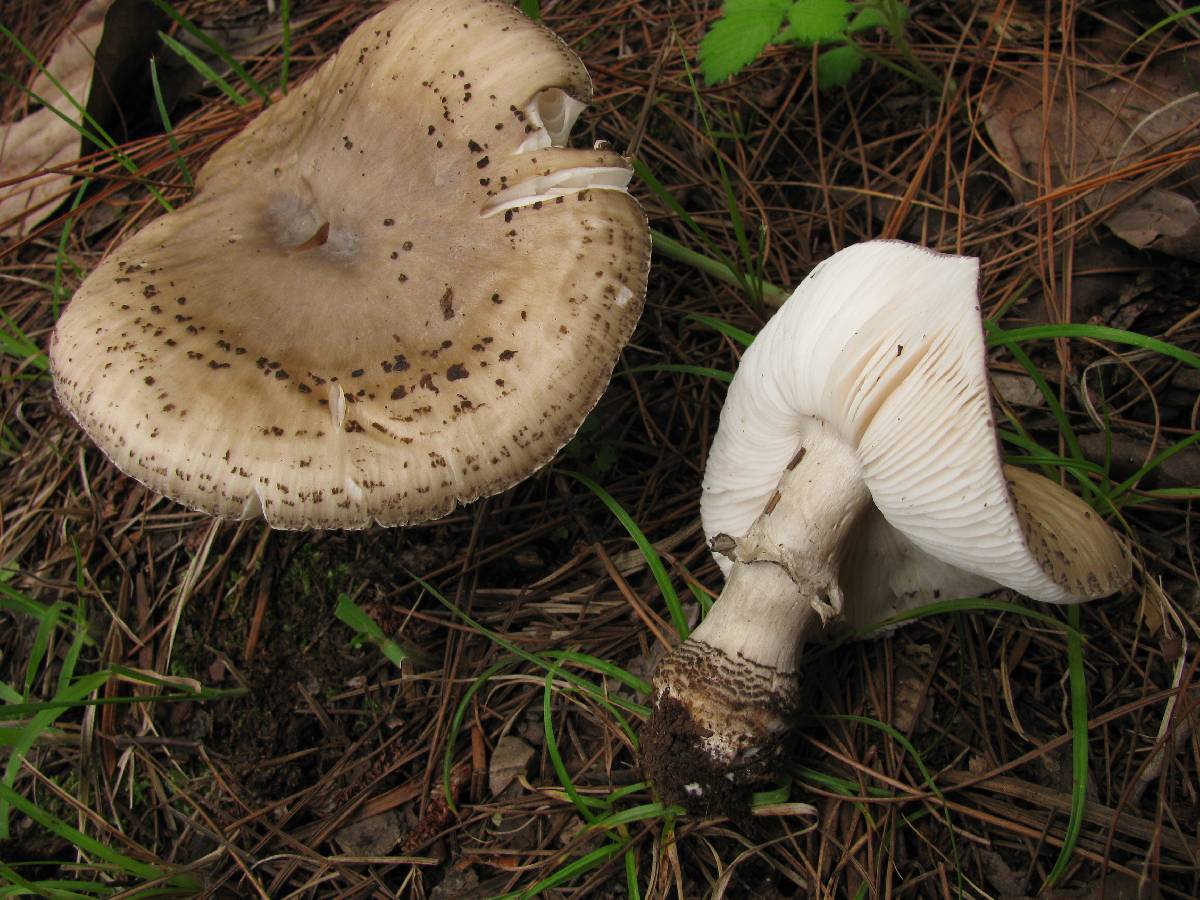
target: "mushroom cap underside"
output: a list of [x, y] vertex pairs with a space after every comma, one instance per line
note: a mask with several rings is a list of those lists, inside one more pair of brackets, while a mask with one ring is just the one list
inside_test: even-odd
[[218, 151], [199, 175], [197, 196], [183, 208], [156, 220], [113, 252], [84, 282], [56, 328], [50, 357], [60, 400], [123, 471], [190, 506], [228, 517], [262, 514], [276, 527], [355, 527], [423, 521], [515, 483], [551, 458], [594, 405], [640, 314], [650, 254], [645, 216], [625, 190], [629, 165], [614, 152], [545, 146], [563, 137], [542, 119], [574, 117], [566, 98], [590, 94], [583, 66], [557, 39], [503, 3], [396, 3], [359, 27], [332, 59]]
[[[896, 564], [895, 582], [877, 573], [859, 579], [863, 592], [878, 597], [881, 613], [860, 621], [865, 625], [932, 598], [935, 590], [983, 589], [990, 581], [1047, 602], [1070, 602], [1111, 593], [1122, 585], [1129, 563], [1116, 536], [1084, 503], [1060, 488], [1072, 504], [1028, 484], [1002, 466], [988, 394], [985, 351], [976, 292], [977, 260], [939, 254], [897, 241], [876, 241], [847, 248], [819, 265], [765, 327], [744, 356], [728, 396], [706, 470], [701, 508], [706, 534], [743, 535], [764, 508], [786, 468], [813, 429], [832, 426], [858, 461], [875, 507], [865, 515], [879, 517], [859, 532], [884, 536], [879, 547], [850, 557], [873, 567]], [[1024, 503], [1013, 502], [1013, 492], [1036, 495]]]

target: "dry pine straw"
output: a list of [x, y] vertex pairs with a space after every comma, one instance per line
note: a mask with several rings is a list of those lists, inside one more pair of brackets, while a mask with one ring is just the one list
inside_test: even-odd
[[[486, 626], [530, 651], [571, 647], [645, 674], [671, 629], [656, 589], [622, 530], [591, 494], [547, 470], [520, 487], [426, 527], [355, 534], [273, 534], [257, 523], [215, 524], [150, 495], [105, 463], [55, 405], [47, 378], [5, 356], [1, 559], [12, 568], [8, 583], [42, 602], [84, 600], [96, 643], [84, 654], [89, 667], [116, 663], [195, 677], [210, 686], [251, 688], [245, 698], [208, 704], [113, 706], [63, 719], [64, 737], [36, 749], [17, 787], [73, 821], [73, 806], [101, 839], [126, 847], [111, 822], [165, 865], [205, 859], [204, 879], [223, 894], [426, 895], [439, 881], [468, 897], [530, 884], [598, 845], [558, 792], [542, 732], [542, 672], [518, 664], [474, 697], [453, 755], [457, 816], [441, 800], [437, 770], [454, 706], [472, 679], [501, 656], [496, 645], [454, 619], [405, 573], [418, 573]], [[1070, 740], [1064, 633], [992, 613], [922, 621], [888, 638], [849, 645], [813, 661], [811, 711], [796, 742], [795, 764], [843, 780], [852, 797], [802, 777], [793, 796], [814, 803], [818, 818], [759, 818], [742, 834], [727, 822], [680, 820], [671, 844], [657, 822], [629, 828], [647, 895], [699, 897], [736, 861], [727, 896], [811, 893], [817, 896], [1035, 893], [1058, 854], [1070, 809]], [[1004, 322], [1110, 320], [1197, 349], [1193, 270], [1185, 263], [1111, 248], [1071, 189], [1044, 203], [1016, 204], [977, 124], [991, 90], [1032, 61], [1051, 77], [1077, 49], [1059, 36], [1090, 34], [1118, 9], [1055, 8], [1044, 17], [1009, 4], [921, 11], [910, 32], [916, 52], [936, 71], [953, 70], [957, 88], [944, 103], [877, 69], [846, 92], [814, 93], [805, 53], [774, 48], [747, 74], [701, 95], [720, 149], [752, 236], [765, 223], [765, 276], [789, 286], [832, 248], [886, 234], [983, 256], [986, 311], [1020, 299]], [[1089, 719], [1089, 790], [1081, 837], [1061, 886], [1119, 891], [1142, 875], [1168, 896], [1198, 896], [1194, 625], [1197, 585], [1191, 505], [1158, 501], [1126, 511], [1149, 590], [1083, 609]], [[738, 253], [715, 162], [685, 69], [716, 5], [566, 2], [546, 4], [548, 23], [585, 57], [598, 91], [578, 142], [601, 137], [641, 157], [730, 257]], [[672, 539], [663, 555], [680, 590], [688, 578], [715, 591], [720, 581], [695, 528], [699, 479], [723, 394], [720, 384], [691, 374], [617, 374], [589, 430], [562, 459], [595, 475], [654, 540]], [[685, 317], [700, 312], [755, 331], [767, 312], [734, 290], [659, 257], [628, 364], [683, 363], [733, 370], [738, 347]], [[1195, 430], [1194, 382], [1157, 358], [1137, 358], [1109, 368], [1120, 402], [1112, 422], [1119, 439], [1145, 450], [1154, 434], [1175, 441]], [[605, 712], [576, 694], [558, 692], [553, 705], [555, 737], [577, 787], [602, 795], [640, 778], [629, 746]], [[45, 346], [60, 216], [0, 257], [3, 311], [34, 340]], [[157, 213], [152, 201], [101, 159], [104, 173], [67, 240], [69, 259], [85, 273], [118, 240]], [[297, 4], [292, 75], [302, 78], [371, 7], [362, 3]], [[210, 91], [177, 112], [177, 133], [192, 169], [251, 116]], [[343, 591], [421, 657], [404, 679], [372, 648], [348, 649], [349, 632], [331, 614]], [[506, 732], [537, 747], [526, 783], [494, 799], [485, 785], [488, 756]], [[1056, 386], [1110, 350], [1080, 342], [1033, 348], [1042, 373]], [[144, 137], [128, 150], [176, 202], [186, 196], [162, 136]], [[28, 623], [0, 612], [3, 680], [17, 685], [34, 636]], [[365, 852], [342, 828], [373, 814], [386, 853], [418, 855], [423, 865], [347, 859]], [[69, 851], [19, 817], [5, 858], [69, 858]], [[41, 51], [53, 40], [53, 24], [29, 1], [9, 4], [7, 24]], [[618, 858], [563, 889], [571, 895], [625, 891]], [[943, 792], [933, 795], [900, 740], [837, 714], [873, 717], [904, 731]], [[204, 23], [261, 16], [261, 4], [197, 3], [182, 9]], [[1042, 408], [1012, 404], [1011, 410], [1052, 447], [1054, 425]], [[687, 239], [660, 200], [640, 190], [654, 228]], [[1132, 312], [1115, 298], [1140, 279], [1155, 299]], [[278, 77], [279, 52], [248, 61], [263, 83]], [[1189, 37], [1168, 28], [1145, 48], [1159, 54]], [[1066, 387], [1074, 426], [1092, 431]], [[1021, 372], [1009, 355], [996, 356], [996, 372]], [[52, 665], [37, 689], [47, 696], [57, 672]], [[5, 69], [27, 71], [5, 48]], [[104, 696], [131, 693], [113, 681]]]

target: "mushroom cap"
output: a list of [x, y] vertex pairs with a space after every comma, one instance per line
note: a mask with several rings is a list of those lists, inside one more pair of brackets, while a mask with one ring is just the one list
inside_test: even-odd
[[744, 356], [730, 388], [704, 476], [701, 510], [706, 535], [743, 535], [763, 509], [797, 449], [822, 421], [837, 433], [857, 459], [874, 505], [857, 524], [839, 570], [847, 618], [863, 626], [940, 596], [959, 596], [1004, 585], [1040, 601], [1065, 603], [1108, 595], [1129, 581], [1130, 561], [1115, 535], [1086, 504], [1046, 478], [1002, 464], [988, 392], [985, 349], [977, 295], [978, 260], [945, 255], [899, 241], [874, 241], [848, 247], [817, 266], [762, 330]]
[[226, 517], [262, 515], [275, 527], [357, 527], [425, 521], [518, 482], [551, 458], [594, 406], [641, 312], [650, 252], [646, 217], [625, 189], [632, 170], [615, 152], [560, 147], [591, 89], [584, 66], [557, 38], [504, 3], [481, 0], [404, 0], [363, 23], [318, 71], [216, 152], [197, 177], [196, 195], [186, 206], [151, 223], [108, 256], [81, 286], [55, 329], [49, 354], [59, 399], [121, 470], [184, 504]]

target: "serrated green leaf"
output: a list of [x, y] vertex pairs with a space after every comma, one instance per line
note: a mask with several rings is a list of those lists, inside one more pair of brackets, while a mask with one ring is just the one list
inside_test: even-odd
[[847, 44], [824, 52], [819, 55], [817, 61], [817, 73], [818, 87], [822, 90], [845, 85], [862, 65], [862, 52], [854, 44]]
[[802, 43], [813, 44], [843, 36], [848, 25], [851, 8], [847, 0], [797, 0], [788, 11], [789, 37]]
[[699, 49], [699, 62], [706, 81], [711, 84], [724, 80], [735, 74], [755, 59], [763, 49], [779, 32], [791, 5], [790, 0], [728, 0], [724, 8], [722, 18], [715, 23], [701, 42]]
[[846, 29], [846, 34], [853, 34], [879, 27], [887, 27], [887, 20], [878, 8], [871, 6], [865, 6], [859, 10], [849, 23]]

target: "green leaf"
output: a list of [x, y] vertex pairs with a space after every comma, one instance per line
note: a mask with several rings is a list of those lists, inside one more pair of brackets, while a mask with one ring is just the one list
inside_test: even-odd
[[[859, 10], [851, 20], [846, 29], [846, 34], [855, 34], [878, 27], [887, 27], [888, 23], [887, 19], [878, 8], [871, 6], [865, 6]], [[908, 12], [904, 9], [903, 16]]]
[[821, 53], [817, 60], [817, 77], [818, 87], [822, 90], [845, 85], [862, 65], [863, 53], [854, 44], [847, 44]]
[[847, 0], [796, 0], [789, 10], [787, 15], [790, 27], [788, 37], [801, 43], [814, 44], [843, 36], [849, 23], [851, 8]]
[[699, 49], [699, 62], [706, 81], [710, 84], [722, 81], [737, 73], [756, 58], [767, 44], [777, 36], [791, 5], [790, 0], [728, 0], [723, 11], [723, 17], [715, 23], [701, 42]]
[[387, 636], [368, 614], [355, 604], [345, 593], [339, 595], [335, 615], [338, 619], [358, 633], [361, 638], [374, 644], [397, 668], [402, 668], [403, 661], [411, 655]]

